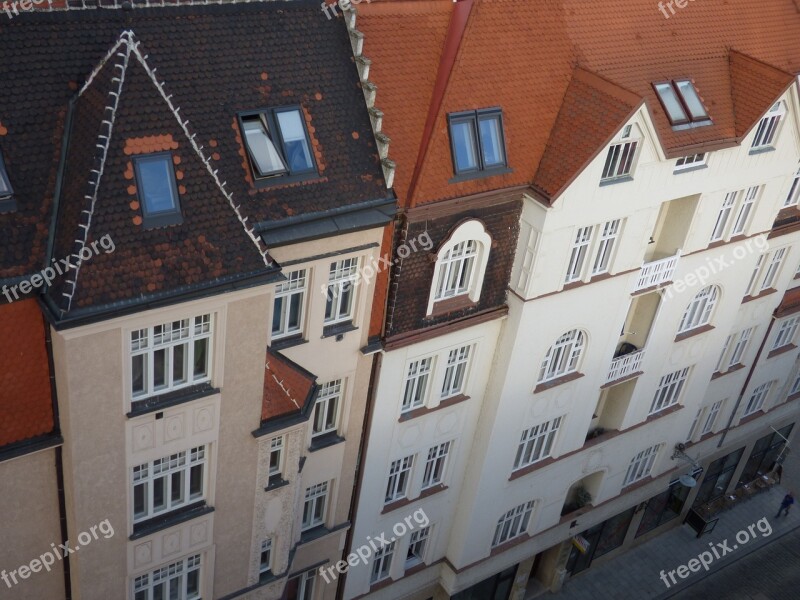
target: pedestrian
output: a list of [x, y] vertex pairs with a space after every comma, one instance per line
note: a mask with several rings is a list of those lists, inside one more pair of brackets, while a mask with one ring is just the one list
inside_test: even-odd
[[787, 516], [791, 505], [795, 502], [792, 491], [789, 491], [783, 499], [777, 514], [776, 514], [775, 518], [779, 518], [781, 511], [784, 511], [784, 516]]

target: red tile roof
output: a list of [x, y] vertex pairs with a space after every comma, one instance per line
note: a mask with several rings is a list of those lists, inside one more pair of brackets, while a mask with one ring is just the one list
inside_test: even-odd
[[780, 304], [775, 311], [775, 315], [780, 318], [799, 312], [800, 312], [800, 286], [792, 289], [787, 290], [784, 295]]
[[268, 348], [266, 359], [261, 421], [265, 421], [277, 417], [301, 411], [315, 387], [316, 377], [303, 369], [280, 353]]
[[0, 305], [0, 346], [3, 350], [2, 366], [0, 370], [0, 446], [21, 441], [52, 432], [54, 427], [48, 359], [45, 343], [45, 324], [35, 300], [23, 300], [8, 304]]

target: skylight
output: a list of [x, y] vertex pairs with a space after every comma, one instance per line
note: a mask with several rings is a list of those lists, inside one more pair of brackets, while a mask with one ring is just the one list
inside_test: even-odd
[[143, 223], [145, 227], [158, 227], [182, 223], [182, 218], [178, 193], [172, 161], [172, 155], [168, 152], [163, 152], [135, 157], [134, 164], [138, 191], [141, 203], [144, 218]]
[[13, 196], [13, 190], [10, 183], [7, 173], [2, 153], [0, 151], [0, 198], [7, 198]]
[[667, 82], [655, 83], [654, 87], [669, 119], [673, 126], [693, 123], [710, 122], [710, 118], [694, 86], [690, 80], [676, 80]]

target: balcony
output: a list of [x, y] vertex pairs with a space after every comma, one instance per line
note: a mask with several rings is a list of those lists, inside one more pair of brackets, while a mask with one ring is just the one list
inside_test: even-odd
[[643, 264], [640, 272], [639, 277], [634, 289], [634, 293], [646, 289], [655, 287], [663, 284], [671, 280], [676, 268], [680, 254], [678, 251], [675, 255], [664, 258]]
[[612, 361], [606, 379], [606, 383], [608, 383], [626, 378], [640, 371], [644, 353], [644, 349], [643, 349], [616, 357]]

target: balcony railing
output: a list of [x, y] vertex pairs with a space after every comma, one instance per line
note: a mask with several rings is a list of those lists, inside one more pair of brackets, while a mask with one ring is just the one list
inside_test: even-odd
[[642, 267], [634, 291], [638, 291], [659, 285], [671, 280], [678, 262], [680, 254], [679, 252], [673, 256], [646, 263]]
[[640, 370], [641, 365], [644, 354], [644, 348], [635, 352], [623, 355], [613, 359], [610, 366], [606, 379], [606, 383], [618, 380], [626, 377]]

